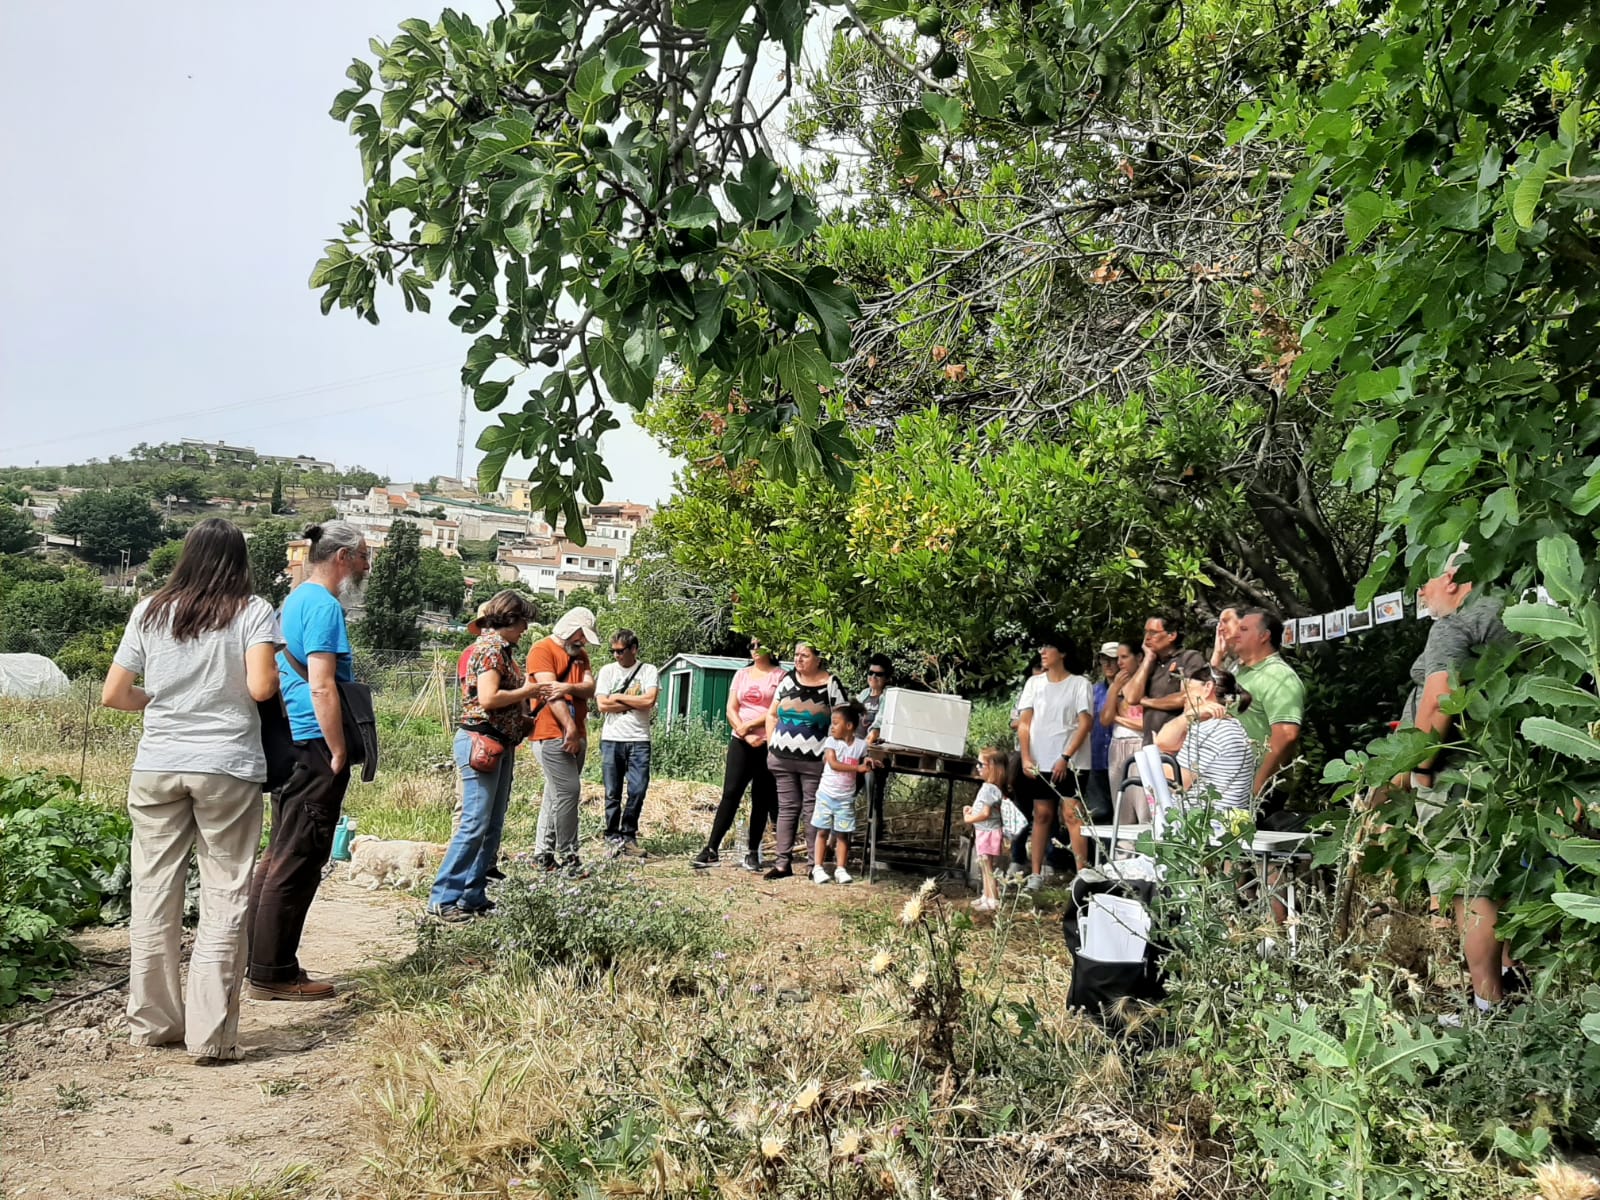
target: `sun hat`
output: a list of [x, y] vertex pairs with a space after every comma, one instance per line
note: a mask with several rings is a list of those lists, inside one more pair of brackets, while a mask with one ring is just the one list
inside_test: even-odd
[[1119, 651], [1119, 643], [1115, 642], [1108, 642], [1101, 645], [1099, 653], [1101, 657], [1115, 660]]
[[484, 601], [479, 604], [473, 617], [466, 625], [467, 631], [474, 636], [482, 636], [481, 622], [487, 611], [491, 602], [492, 598]]
[[574, 632], [581, 632], [587, 642], [591, 644], [599, 644], [601, 640], [595, 630], [596, 618], [592, 611], [585, 607], [579, 606], [568, 610], [556, 623], [552, 631], [553, 636], [559, 640], [564, 641], [570, 638]]

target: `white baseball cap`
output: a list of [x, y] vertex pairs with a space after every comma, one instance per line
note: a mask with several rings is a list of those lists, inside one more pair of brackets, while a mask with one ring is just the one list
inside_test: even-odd
[[1117, 657], [1119, 650], [1119, 643], [1115, 642], [1106, 642], [1100, 648], [1100, 656], [1104, 658], [1113, 659]]
[[566, 641], [576, 632], [581, 632], [586, 641], [590, 644], [598, 645], [601, 641], [595, 629], [596, 619], [592, 611], [585, 607], [579, 606], [569, 610], [556, 622], [552, 631], [553, 636], [559, 640]]

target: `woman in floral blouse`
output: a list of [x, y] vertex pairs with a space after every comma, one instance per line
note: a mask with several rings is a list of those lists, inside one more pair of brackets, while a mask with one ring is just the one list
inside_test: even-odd
[[[483, 632], [471, 649], [461, 677], [462, 711], [452, 750], [463, 782], [463, 813], [432, 888], [428, 911], [447, 921], [461, 921], [489, 912], [493, 907], [486, 894], [488, 871], [496, 862], [512, 785], [515, 749], [533, 727], [529, 703], [542, 685], [527, 682], [513, 652], [534, 614], [526, 595], [507, 589], [493, 596], [476, 621]], [[497, 760], [481, 769], [472, 762], [475, 742], [492, 753], [499, 746]]]

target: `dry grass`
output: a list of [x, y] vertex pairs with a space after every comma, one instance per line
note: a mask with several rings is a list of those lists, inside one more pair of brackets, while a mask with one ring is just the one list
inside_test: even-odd
[[[629, 959], [603, 974], [571, 965], [527, 975], [458, 962], [425, 1002], [408, 979], [373, 1019], [371, 1044], [390, 1048], [373, 1060], [362, 1108], [381, 1196], [424, 1194], [678, 1195], [859, 1197], [945, 1195], [1156, 1197], [1221, 1194], [1228, 1176], [1198, 1148], [1205, 1134], [1138, 1119], [1127, 1064], [1100, 1028], [1065, 1011], [1069, 972], [1061, 962], [1027, 949], [1037, 930], [1026, 920], [975, 929], [940, 896], [924, 900], [929, 919], [905, 929], [894, 920], [909, 889], [812, 889], [796, 885], [776, 909], [752, 884], [730, 889], [734, 924], [755, 906], [768, 916], [752, 949], [698, 961]], [[953, 1060], [942, 1056], [927, 1021], [946, 949], [964, 937], [970, 944], [952, 959], [960, 974]], [[721, 881], [674, 870], [651, 882], [658, 889], [715, 891]]]

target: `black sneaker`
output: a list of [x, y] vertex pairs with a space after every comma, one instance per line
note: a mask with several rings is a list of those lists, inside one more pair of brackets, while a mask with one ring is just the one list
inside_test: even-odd
[[691, 860], [691, 866], [696, 869], [707, 869], [719, 863], [719, 853], [707, 846]]
[[491, 866], [485, 873], [486, 879], [490, 881], [502, 881], [506, 879], [506, 874], [496, 866]]
[[536, 861], [538, 866], [545, 872], [553, 872], [558, 869], [558, 863], [554, 854], [549, 853], [545, 853], [538, 856]]
[[497, 906], [494, 901], [487, 901], [483, 906], [463, 909], [470, 916], [476, 918], [489, 916], [496, 910]]
[[571, 855], [561, 861], [560, 868], [564, 874], [573, 879], [585, 878], [590, 874], [590, 870], [584, 866], [577, 855]]
[[428, 916], [437, 921], [448, 924], [463, 924], [471, 921], [474, 917], [471, 912], [456, 905], [452, 904], [429, 910]]
[[793, 877], [794, 873], [791, 866], [775, 866], [763, 874], [763, 880], [770, 881], [789, 878]]
[[743, 858], [741, 865], [742, 869], [748, 872], [755, 873], [761, 871], [763, 864], [759, 853], [755, 853], [747, 852]]

